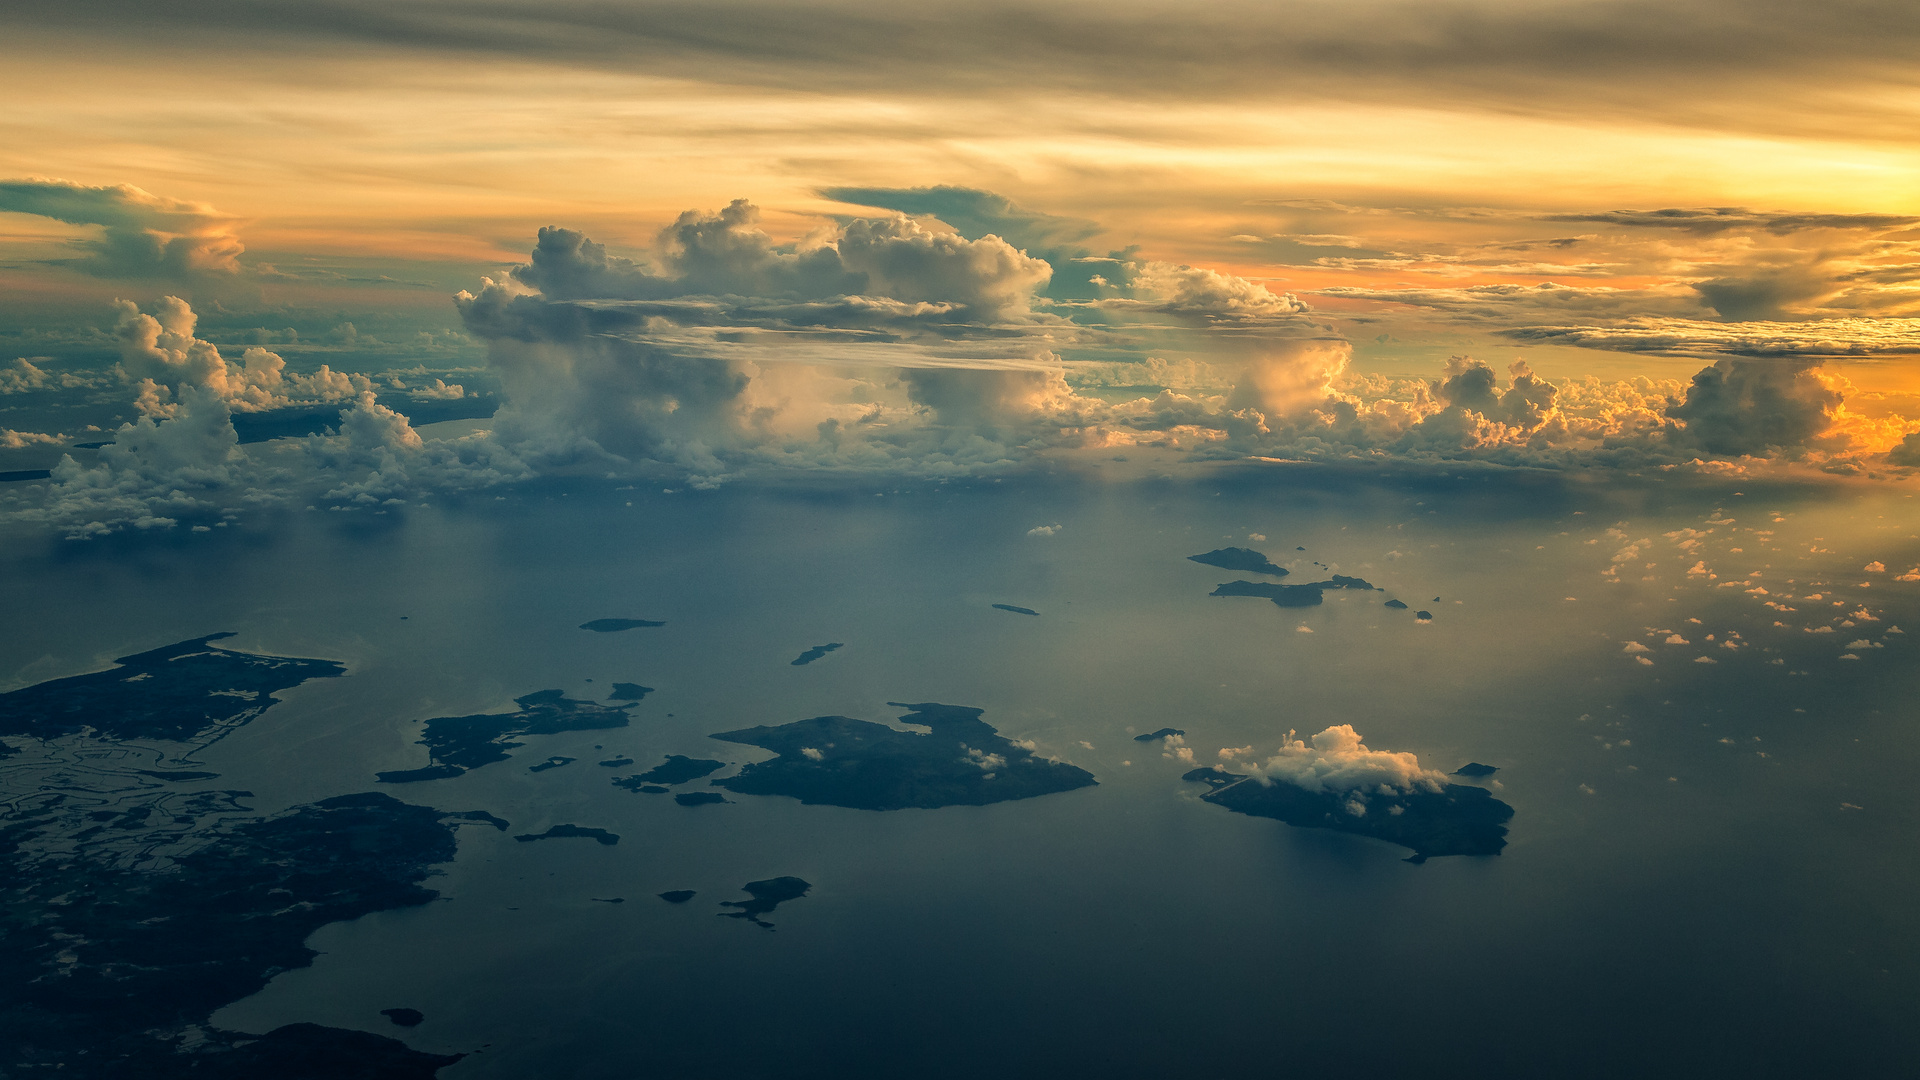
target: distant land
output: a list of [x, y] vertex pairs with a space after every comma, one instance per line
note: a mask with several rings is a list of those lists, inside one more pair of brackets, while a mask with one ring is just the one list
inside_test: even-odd
[[653, 688], [633, 683], [615, 682], [611, 684], [613, 691], [607, 700], [618, 701], [638, 701], [642, 699], [649, 693], [653, 692]]
[[619, 842], [620, 837], [603, 829], [579, 826], [572, 824], [559, 824], [549, 827], [544, 833], [534, 834], [521, 834], [514, 837], [517, 842], [529, 842], [559, 838], [586, 838], [593, 839], [604, 846], [613, 846]]
[[715, 739], [770, 749], [780, 755], [773, 760], [746, 765], [738, 774], [712, 783], [740, 794], [789, 796], [806, 803], [879, 810], [987, 804], [1060, 792], [1095, 784], [1092, 774], [1063, 762], [1051, 761], [1005, 739], [981, 719], [982, 709], [931, 703], [887, 703], [908, 710], [900, 722], [932, 728], [927, 735], [842, 716], [821, 716], [776, 727], [764, 726], [714, 734]]
[[1493, 775], [1499, 768], [1475, 762], [1471, 762], [1454, 771], [1453, 775], [1457, 775], [1472, 778], [1479, 778]]
[[997, 609], [1030, 616], [1038, 616], [1040, 613], [1032, 609], [1020, 606], [996, 603], [990, 606]]
[[836, 643], [813, 646], [800, 654], [795, 660], [791, 661], [792, 666], [804, 666], [824, 657], [827, 653], [843, 647], [843, 643]]
[[773, 925], [759, 917], [771, 912], [782, 903], [804, 897], [812, 886], [798, 877], [781, 877], [747, 883], [742, 889], [753, 898], [747, 901], [725, 901], [720, 905], [742, 909], [735, 912], [721, 912], [721, 916], [746, 919], [763, 928], [772, 929]]
[[1228, 570], [1263, 573], [1275, 576], [1287, 576], [1289, 571], [1272, 563], [1264, 553], [1252, 549], [1228, 547], [1187, 557], [1192, 561]]
[[1357, 816], [1345, 808], [1352, 792], [1313, 792], [1283, 781], [1264, 783], [1216, 767], [1191, 770], [1182, 778], [1214, 786], [1202, 799], [1240, 813], [1275, 818], [1295, 827], [1331, 829], [1385, 840], [1414, 850], [1409, 862], [1423, 862], [1429, 857], [1451, 855], [1497, 855], [1506, 844], [1506, 823], [1513, 815], [1513, 808], [1481, 788], [1449, 783], [1439, 792], [1366, 796], [1365, 813]]
[[1401, 610], [1404, 610], [1409, 606], [1397, 599], [1390, 599], [1384, 603], [1384, 607]]
[[609, 706], [565, 698], [560, 689], [548, 689], [514, 699], [519, 708], [517, 712], [427, 719], [419, 743], [428, 746], [431, 764], [422, 768], [381, 772], [375, 777], [381, 783], [403, 783], [445, 778], [510, 757], [508, 752], [523, 745], [516, 737], [627, 726], [630, 705]]
[[1185, 736], [1186, 731], [1169, 727], [1164, 727], [1153, 732], [1135, 736], [1134, 740], [1138, 742], [1151, 742], [1171, 736]]
[[602, 618], [581, 624], [579, 628], [597, 633], [619, 632], [636, 628], [657, 627], [666, 625], [664, 621], [657, 621], [640, 619]]

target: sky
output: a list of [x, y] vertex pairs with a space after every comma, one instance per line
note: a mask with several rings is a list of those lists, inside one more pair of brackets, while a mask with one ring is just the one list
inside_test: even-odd
[[[228, 366], [265, 347], [302, 375], [481, 366], [508, 404], [492, 440], [526, 466], [582, 430], [595, 452], [709, 479], [759, 470], [860, 467], [807, 433], [893, 407], [1016, 449], [1004, 461], [1074, 446], [1204, 440], [1273, 453], [1449, 453], [1591, 457], [1610, 442], [1671, 462], [1745, 457], [1869, 471], [1920, 461], [1912, 355], [1920, 340], [1920, 185], [1915, 185], [1915, 13], [1903, 4], [1604, 3], [1223, 4], [1198, 13], [1140, 4], [888, 5], [361, 3], [82, 3], [8, 15], [0, 147], [0, 274], [13, 384], [71, 365], [133, 392], [152, 378], [167, 408], [184, 408], [182, 362], [127, 359], [124, 300], [151, 314], [178, 297]], [[664, 350], [721, 375], [685, 412], [665, 383], [623, 387], [616, 417], [587, 417], [584, 399], [610, 404], [589, 368]], [[621, 334], [625, 359], [602, 358], [608, 325], [554, 331], [530, 359], [526, 319], [593, 305]], [[263, 387], [213, 389], [232, 409], [350, 398]], [[617, 268], [594, 280], [543, 278], [539, 251], [570, 259], [566, 245]], [[897, 445], [861, 459], [877, 468], [977, 468]], [[1167, 391], [1157, 406], [1114, 400], [1113, 384]], [[932, 365], [1040, 374], [900, 376]], [[11, 443], [70, 433], [9, 426]], [[1357, 420], [1324, 410], [1329, 394], [1350, 398]]]

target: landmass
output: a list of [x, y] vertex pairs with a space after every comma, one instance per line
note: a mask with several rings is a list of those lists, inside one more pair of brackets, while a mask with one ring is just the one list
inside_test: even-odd
[[529, 767], [530, 772], [540, 772], [564, 766], [573, 762], [575, 758], [563, 756], [552, 756], [542, 762]]
[[597, 762], [598, 765], [603, 767], [618, 768], [627, 766], [633, 764], [634, 760], [629, 757], [622, 756], [605, 760]]
[[0, 483], [47, 479], [51, 479], [51, 470], [43, 469], [31, 469], [27, 470], [12, 470], [0, 471]]
[[1479, 778], [1493, 775], [1499, 768], [1475, 762], [1470, 762], [1454, 771], [1453, 775], [1457, 775], [1472, 778]]
[[672, 890], [658, 894], [659, 898], [671, 904], [681, 904], [693, 898], [697, 893], [692, 890]]
[[743, 918], [770, 931], [774, 926], [759, 917], [773, 911], [782, 903], [804, 897], [811, 888], [811, 884], [797, 877], [785, 876], [777, 878], [746, 883], [742, 889], [753, 898], [747, 901], [723, 901], [720, 906], [737, 907], [740, 911], [719, 913], [722, 917]]
[[0, 735], [22, 735], [45, 739], [92, 730], [99, 739], [213, 740], [255, 719], [279, 700], [272, 695], [311, 679], [339, 677], [345, 666], [333, 661], [250, 654], [210, 647], [210, 642], [236, 636], [229, 632], [208, 635], [116, 659], [114, 668], [32, 685], [0, 695]]
[[653, 692], [653, 688], [633, 683], [616, 682], [612, 684], [613, 693], [609, 696], [609, 700], [618, 701], [638, 701], [642, 699], [649, 693]]
[[763, 726], [714, 734], [712, 738], [773, 750], [778, 758], [745, 766], [737, 775], [712, 782], [740, 794], [789, 796], [806, 803], [879, 810], [986, 804], [1065, 791], [1096, 784], [1092, 774], [1064, 762], [1038, 756], [1029, 747], [1013, 744], [980, 718], [984, 710], [936, 703], [887, 703], [910, 711], [899, 720], [932, 729], [924, 734], [842, 716], [821, 716], [776, 727]]
[[991, 605], [993, 608], [1020, 614], [1037, 617], [1040, 613], [1032, 609], [1020, 606], [996, 603]]
[[694, 759], [686, 756], [669, 754], [661, 764], [642, 774], [614, 779], [613, 784], [632, 790], [647, 785], [678, 785], [710, 774], [726, 766], [724, 762], [708, 759]]
[[605, 846], [613, 846], [619, 842], [620, 837], [603, 829], [577, 826], [572, 824], [551, 825], [544, 833], [515, 835], [514, 840], [521, 842], [531, 842], [540, 840], [560, 838], [586, 838], [593, 839]]
[[1420, 862], [1437, 855], [1497, 855], [1506, 844], [1506, 823], [1513, 815], [1513, 808], [1479, 787], [1447, 783], [1440, 792], [1416, 791], [1409, 794], [1368, 794], [1363, 813], [1356, 815], [1348, 809], [1351, 791], [1313, 791], [1282, 781], [1264, 783], [1216, 768], [1188, 771], [1183, 779], [1214, 785], [1202, 799], [1242, 814], [1275, 818], [1295, 827], [1329, 829], [1382, 839], [1414, 850], [1410, 862]]
[[1398, 610], [1405, 610], [1408, 606], [1403, 602], [1396, 599], [1391, 599], [1383, 603], [1385, 607]]
[[1416, 622], [1429, 622], [1433, 620], [1433, 616], [1430, 611], [1420, 610], [1415, 613]]
[[601, 618], [581, 624], [579, 628], [597, 633], [605, 633], [618, 632], [638, 628], [660, 627], [666, 625], [664, 621], [616, 618]]
[[508, 752], [523, 745], [516, 737], [627, 726], [629, 705], [608, 706], [565, 698], [561, 689], [541, 691], [516, 699], [517, 712], [427, 719], [419, 743], [428, 747], [431, 765], [421, 768], [376, 773], [376, 779], [383, 783], [402, 783], [445, 778], [510, 757]]
[[822, 645], [812, 646], [790, 663], [794, 666], [804, 666], [823, 657], [828, 653], [843, 647], [843, 643], [829, 643]]
[[387, 1017], [395, 1025], [405, 1027], [414, 1027], [424, 1022], [425, 1017], [420, 1011], [409, 1008], [392, 1008], [381, 1010], [381, 1014]]
[[267, 817], [224, 817], [185, 833], [152, 832], [155, 822], [200, 821], [185, 810], [196, 804], [207, 813], [244, 811], [232, 792], [224, 805], [180, 803], [196, 796], [167, 789], [156, 794], [164, 814], [139, 806], [119, 813], [126, 829], [68, 831], [76, 816], [57, 794], [24, 811], [12, 809], [0, 829], [0, 1043], [0, 1071], [82, 1077], [231, 1078], [338, 1076], [425, 1080], [460, 1056], [423, 1054], [382, 1036], [297, 1023], [260, 1035], [208, 1028], [213, 1011], [259, 991], [278, 972], [307, 966], [316, 954], [304, 942], [321, 926], [379, 911], [423, 905], [439, 895], [419, 883], [455, 854], [454, 823], [464, 819], [506, 825], [483, 813], [449, 814], [372, 793], [338, 796]]
[[1374, 586], [1362, 579], [1337, 574], [1325, 581], [1289, 585], [1239, 580], [1218, 585], [1210, 596], [1254, 596], [1268, 598], [1281, 607], [1317, 606], [1324, 602], [1323, 591], [1330, 589], [1375, 590]]
[[1262, 573], [1274, 576], [1287, 576], [1289, 571], [1272, 563], [1264, 553], [1250, 549], [1235, 547], [1228, 547], [1188, 557], [1190, 561], [1230, 570]]
[[1184, 737], [1186, 733], [1184, 730], [1164, 727], [1153, 732], [1135, 736], [1133, 741], [1142, 742], [1150, 742], [1171, 736], [1179, 736]]
[[695, 806], [717, 804], [728, 802], [724, 797], [714, 792], [685, 792], [675, 794], [674, 799], [677, 804], [684, 806]]

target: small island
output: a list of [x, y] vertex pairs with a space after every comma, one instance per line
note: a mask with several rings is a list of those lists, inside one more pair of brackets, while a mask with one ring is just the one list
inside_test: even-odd
[[771, 931], [773, 925], [759, 917], [773, 911], [782, 903], [804, 897], [811, 888], [811, 884], [797, 877], [788, 876], [747, 883], [742, 889], [752, 897], [746, 901], [724, 901], [720, 906], [735, 907], [740, 911], [718, 913], [723, 917], [742, 918]]
[[725, 762], [708, 759], [696, 759], [681, 755], [669, 754], [662, 763], [644, 773], [616, 779], [612, 782], [617, 786], [633, 790], [643, 790], [650, 785], [677, 785], [705, 776], [725, 767]]
[[559, 838], [585, 838], [592, 839], [605, 846], [613, 846], [619, 842], [620, 837], [603, 829], [577, 826], [572, 824], [560, 824], [549, 827], [545, 832], [536, 834], [521, 834], [514, 837], [517, 842], [529, 842]]
[[1404, 793], [1369, 793], [1355, 814], [1351, 791], [1312, 791], [1278, 779], [1266, 782], [1214, 767], [1189, 771], [1182, 779], [1209, 784], [1213, 789], [1200, 798], [1239, 813], [1274, 818], [1296, 827], [1329, 829], [1381, 839], [1414, 850], [1408, 862], [1421, 863], [1430, 857], [1453, 855], [1497, 855], [1506, 844], [1506, 824], [1514, 810], [1482, 788], [1448, 783], [1438, 791], [1416, 790]]
[[633, 683], [619, 682], [614, 682], [608, 700], [636, 702], [641, 700], [649, 693], [653, 692], [653, 688]]
[[681, 904], [691, 900], [697, 893], [692, 890], [671, 890], [657, 894], [659, 898], [671, 904]]
[[1492, 775], [1498, 771], [1497, 767], [1491, 766], [1476, 762], [1470, 762], [1454, 771], [1453, 775], [1471, 778], [1483, 778]]
[[581, 624], [579, 628], [597, 633], [606, 633], [619, 632], [637, 628], [660, 627], [666, 625], [664, 621], [622, 618], [600, 618]]
[[887, 703], [908, 710], [900, 722], [930, 728], [923, 733], [841, 716], [821, 716], [776, 727], [758, 727], [714, 734], [715, 739], [770, 749], [780, 755], [773, 760], [746, 765], [737, 775], [712, 782], [738, 794], [791, 796], [805, 803], [882, 810], [988, 804], [1061, 792], [1096, 784], [1092, 774], [1009, 741], [981, 719], [982, 709], [931, 703]]
[[824, 657], [827, 653], [843, 647], [843, 643], [835, 642], [811, 647], [802, 653], [794, 660], [790, 662], [792, 666], [804, 666]]
[[529, 771], [536, 773], [558, 768], [573, 762], [575, 758], [563, 756], [552, 756], [542, 762], [529, 767]]
[[1391, 609], [1402, 610], [1407, 609], [1408, 605], [1397, 599], [1391, 599], [1385, 602], [1383, 606]]
[[1323, 591], [1334, 589], [1375, 590], [1374, 586], [1362, 579], [1335, 574], [1325, 581], [1288, 585], [1273, 583], [1258, 583], [1241, 580], [1219, 584], [1210, 596], [1251, 596], [1268, 598], [1279, 607], [1319, 606], [1324, 602]]
[[1133, 741], [1142, 742], [1151, 742], [1171, 736], [1183, 737], [1187, 734], [1184, 730], [1164, 727], [1153, 732], [1135, 736]]
[[380, 1010], [381, 1014], [387, 1017], [395, 1026], [408, 1027], [415, 1027], [424, 1022], [424, 1014], [417, 1010], [409, 1008], [391, 1008]]
[[1272, 563], [1264, 553], [1251, 549], [1235, 547], [1227, 547], [1188, 557], [1190, 561], [1229, 570], [1260, 573], [1276, 576], [1287, 576], [1289, 571]]
[[629, 705], [608, 706], [565, 698], [561, 689], [543, 690], [514, 700], [519, 707], [516, 712], [427, 719], [419, 743], [428, 747], [431, 764], [425, 767], [376, 773], [376, 779], [383, 783], [405, 783], [447, 778], [508, 758], [510, 751], [523, 745], [516, 737], [627, 726]]
[[997, 603], [991, 605], [993, 608], [1014, 613], [1037, 617], [1040, 613], [1035, 610], [1025, 607], [1007, 604]]
[[728, 800], [716, 792], [704, 791], [676, 793], [673, 800], [679, 805], [688, 807], [726, 803]]

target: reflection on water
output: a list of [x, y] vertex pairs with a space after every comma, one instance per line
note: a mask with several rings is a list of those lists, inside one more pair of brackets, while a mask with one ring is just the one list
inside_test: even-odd
[[[1920, 621], [1920, 515], [1904, 494], [1642, 482], [1619, 490], [1483, 469], [1421, 479], [1305, 469], [1103, 484], [1024, 482], [811, 493], [546, 491], [378, 520], [310, 513], [267, 531], [134, 548], [11, 547], [0, 594], [13, 612], [0, 663], [8, 687], [99, 668], [103, 659], [225, 629], [240, 650], [343, 661], [349, 675], [283, 691], [284, 703], [194, 758], [262, 812], [375, 786], [375, 773], [418, 767], [422, 720], [514, 712], [514, 700], [550, 688], [582, 702], [645, 686], [624, 727], [514, 734], [509, 762], [387, 790], [410, 802], [500, 815], [512, 830], [464, 829], [434, 904], [326, 926], [309, 943], [323, 955], [215, 1018], [248, 1031], [300, 1020], [380, 1032], [432, 1051], [483, 1051], [442, 1072], [447, 1078], [709, 1076], [995, 1075], [1209, 1076], [1284, 1068], [1511, 1075], [1724, 1072], [1843, 1071], [1914, 1050], [1915, 945], [1913, 638]], [[890, 721], [889, 700], [982, 708], [1000, 735], [1092, 773], [1099, 785], [991, 805], [875, 812], [748, 794], [696, 808], [618, 788], [597, 760], [719, 759], [718, 780], [773, 755], [709, 735], [827, 715]], [[1286, 736], [1340, 724], [1443, 773], [1475, 761], [1500, 769], [1484, 783], [1515, 810], [1503, 855], [1406, 864], [1403, 847], [1226, 812], [1179, 776], [1230, 747], [1271, 755]], [[1259, 551], [1303, 582], [1358, 577], [1386, 592], [1327, 588], [1318, 607], [1210, 597], [1233, 574], [1188, 558], [1229, 547]], [[808, 882], [766, 934], [721, 917], [745, 882]], [[565, 826], [617, 835], [619, 843], [514, 841]], [[610, 614], [667, 624], [616, 634], [579, 629]], [[380, 1012], [404, 1006], [427, 1019], [402, 1030]], [[1166, 726], [1184, 732], [1184, 746], [1134, 739]], [[825, 641], [843, 645], [820, 663], [793, 662]]]

